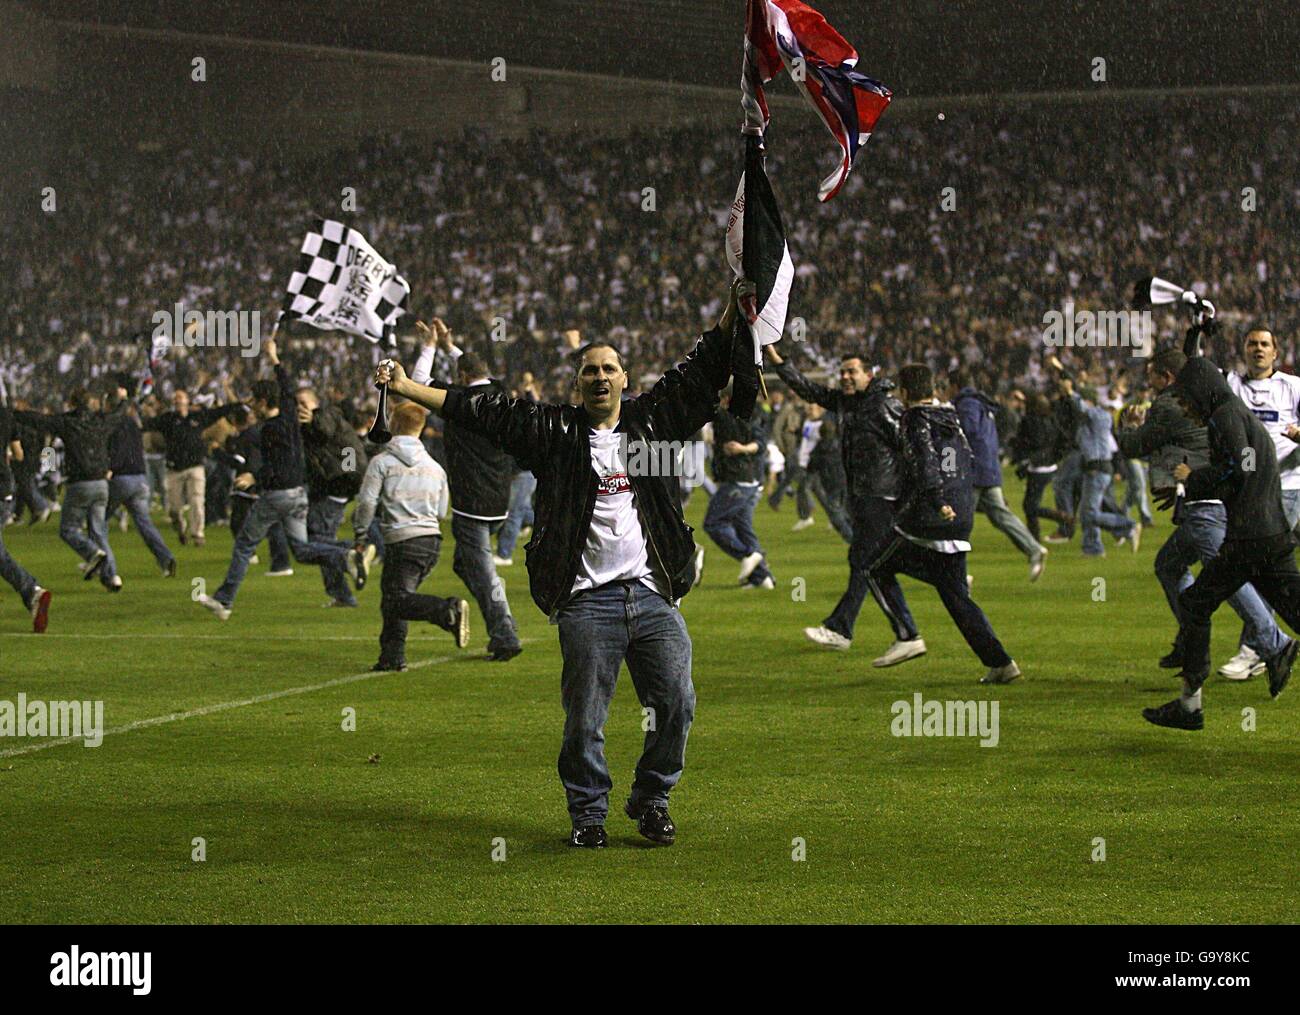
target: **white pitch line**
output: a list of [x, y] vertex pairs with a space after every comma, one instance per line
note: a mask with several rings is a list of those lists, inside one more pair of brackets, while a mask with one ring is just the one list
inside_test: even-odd
[[[395, 671], [367, 672], [337, 678], [316, 684], [274, 691], [244, 699], [210, 705], [186, 711], [136, 721], [104, 731], [104, 736], [126, 733], [136, 730], [208, 715], [231, 709], [270, 701], [388, 675]], [[27, 746], [0, 751], [0, 758], [23, 755], [70, 743], [83, 743], [86, 737], [65, 737], [40, 742]], [[465, 657], [458, 654], [440, 657], [409, 664], [408, 671]]]
[[[40, 636], [35, 636], [29, 631], [21, 632], [0, 632], [0, 636], [17, 638], [62, 639], [123, 640], [154, 640], [171, 639], [178, 640], [247, 641], [247, 635], [210, 635], [179, 633], [151, 633], [146, 635], [125, 633], [85, 633], [47, 632]], [[376, 640], [374, 635], [368, 636], [280, 635], [271, 636], [277, 641], [353, 641], [372, 642]]]

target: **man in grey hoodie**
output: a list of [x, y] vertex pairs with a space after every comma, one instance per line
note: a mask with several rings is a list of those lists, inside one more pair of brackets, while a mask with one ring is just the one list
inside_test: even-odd
[[396, 407], [390, 415], [389, 428], [394, 435], [383, 451], [370, 459], [352, 519], [358, 549], [367, 543], [366, 533], [378, 510], [385, 551], [381, 582], [383, 626], [380, 638], [380, 657], [374, 671], [405, 671], [405, 646], [409, 620], [427, 621], [454, 634], [458, 649], [467, 646], [469, 637], [469, 608], [466, 600], [418, 594], [418, 588], [437, 564], [442, 543], [439, 516], [446, 513], [449, 495], [446, 473], [418, 440], [428, 412], [420, 406], [409, 402]]

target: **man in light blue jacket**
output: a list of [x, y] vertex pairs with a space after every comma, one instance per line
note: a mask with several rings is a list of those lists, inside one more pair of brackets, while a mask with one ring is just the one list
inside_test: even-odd
[[381, 581], [383, 627], [380, 637], [380, 657], [374, 671], [405, 671], [405, 645], [409, 620], [426, 621], [455, 634], [457, 648], [465, 648], [469, 638], [469, 608], [466, 600], [418, 594], [418, 588], [437, 564], [442, 541], [439, 518], [447, 513], [449, 498], [446, 473], [418, 440], [428, 412], [415, 403], [404, 403], [391, 412], [389, 426], [394, 438], [369, 463], [354, 510], [353, 525], [358, 549], [364, 547], [368, 528], [377, 512], [386, 550]]
[[1110, 413], [1098, 405], [1098, 395], [1094, 388], [1081, 388], [1079, 394], [1083, 412], [1076, 434], [1082, 460], [1083, 474], [1083, 489], [1081, 499], [1082, 553], [1086, 556], [1105, 556], [1100, 532], [1108, 531], [1118, 539], [1128, 540], [1134, 553], [1139, 549], [1142, 526], [1123, 515], [1107, 511], [1103, 506], [1103, 501], [1112, 481], [1112, 457], [1119, 448], [1112, 431], [1113, 423]]

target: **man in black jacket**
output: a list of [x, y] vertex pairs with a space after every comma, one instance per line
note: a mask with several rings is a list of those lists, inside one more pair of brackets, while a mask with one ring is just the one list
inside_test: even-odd
[[1006, 652], [981, 609], [970, 597], [965, 566], [975, 509], [972, 454], [955, 409], [934, 397], [934, 378], [927, 365], [913, 364], [900, 369], [899, 384], [906, 410], [901, 422], [903, 464], [900, 487], [901, 499], [892, 540], [870, 569], [870, 578], [895, 630], [896, 644], [874, 665], [887, 666], [924, 654], [926, 650], [897, 579], [899, 572], [934, 586], [955, 625], [989, 671], [979, 682], [989, 684], [1011, 683], [1021, 675], [1017, 665]]
[[874, 378], [864, 357], [846, 356], [840, 366], [839, 390], [808, 381], [793, 365], [785, 362], [772, 345], [764, 348], [783, 381], [805, 401], [814, 402], [835, 413], [839, 422], [841, 448], [848, 485], [852, 540], [849, 551], [850, 576], [848, 586], [831, 615], [818, 627], [804, 628], [808, 639], [830, 648], [846, 650], [850, 647], [856, 619], [871, 585], [867, 575], [868, 566], [890, 540], [897, 498], [899, 422], [903, 408], [893, 394], [894, 383], [882, 377]]
[[173, 393], [173, 410], [144, 420], [143, 430], [160, 432], [165, 442], [166, 477], [165, 488], [167, 509], [181, 544], [192, 542], [198, 546], [204, 545], [205, 533], [206, 472], [203, 464], [208, 454], [202, 431], [232, 410], [233, 404], [194, 410], [187, 392], [181, 388]]
[[[1222, 373], [1208, 360], [1194, 356], [1179, 372], [1173, 393], [1190, 419], [1207, 427], [1209, 462], [1197, 469], [1181, 463], [1173, 469], [1173, 479], [1184, 486], [1187, 501], [1219, 500], [1227, 510], [1226, 534], [1218, 555], [1205, 563], [1196, 580], [1179, 594], [1183, 694], [1162, 706], [1142, 710], [1144, 718], [1157, 725], [1190, 730], [1203, 729], [1201, 688], [1208, 675], [1212, 614], [1222, 602], [1249, 582], [1294, 631], [1300, 628], [1300, 574], [1294, 560], [1295, 545], [1283, 506], [1279, 472], [1272, 437], [1250, 410], [1231, 391]], [[1293, 638], [1275, 655], [1265, 659], [1271, 696], [1276, 698], [1287, 684], [1299, 645]]]
[[718, 488], [710, 499], [703, 523], [704, 530], [723, 551], [740, 562], [739, 583], [746, 588], [775, 589], [775, 580], [766, 563], [765, 555], [753, 526], [753, 515], [761, 495], [763, 474], [762, 431], [756, 420], [744, 420], [735, 416], [725, 407], [719, 407], [713, 418], [713, 469]]
[[106, 517], [108, 494], [110, 421], [100, 413], [98, 400], [83, 388], [77, 388], [68, 396], [68, 412], [51, 415], [20, 411], [13, 412], [16, 420], [62, 439], [65, 450], [66, 484], [60, 522], [60, 537], [84, 560], [83, 577], [87, 581], [97, 577], [109, 592], [118, 592], [123, 586], [108, 539]]
[[12, 516], [14, 484], [10, 461], [22, 461], [23, 449], [17, 433], [17, 425], [10, 410], [0, 404], [0, 577], [18, 593], [31, 616], [35, 633], [44, 633], [47, 624], [51, 593], [40, 586], [31, 575], [11, 555], [4, 544], [3, 529]]
[[[1191, 420], [1180, 406], [1172, 386], [1188, 359], [1181, 349], [1171, 348], [1159, 352], [1147, 363], [1147, 380], [1158, 394], [1146, 412], [1135, 406], [1124, 410], [1116, 437], [1121, 452], [1127, 459], [1149, 458], [1152, 488], [1158, 504], [1176, 501], [1175, 469], [1182, 463], [1194, 471], [1209, 463], [1209, 448], [1206, 427]], [[1189, 500], [1184, 498], [1174, 506], [1174, 531], [1156, 555], [1154, 568], [1176, 622], [1181, 621], [1178, 603], [1181, 592], [1194, 582], [1189, 566], [1197, 562], [1204, 564], [1219, 554], [1226, 530], [1227, 516], [1223, 503], [1217, 499]], [[1287, 642], [1258, 593], [1248, 582], [1227, 600], [1244, 622], [1243, 641], [1262, 660], [1278, 654]], [[1162, 668], [1181, 669], [1185, 660], [1181, 642], [1176, 639], [1172, 651], [1159, 661]], [[1249, 667], [1242, 675], [1249, 678]]]
[[[297, 393], [297, 413], [302, 432], [305, 457], [309, 506], [307, 521], [308, 540], [312, 542], [330, 542], [336, 540], [349, 501], [359, 492], [368, 462], [364, 442], [335, 406], [323, 403], [312, 388], [300, 388]], [[357, 607], [357, 602], [342, 572], [332, 568], [321, 568], [330, 607]], [[373, 559], [374, 549], [366, 546], [367, 560]]]
[[111, 472], [107, 513], [111, 517], [119, 506], [125, 506], [133, 521], [137, 531], [152, 554], [165, 577], [176, 577], [177, 562], [150, 516], [151, 493], [147, 479], [142, 432], [125, 384], [118, 382], [109, 391], [109, 410], [107, 414], [112, 426], [109, 439], [109, 462]]
[[235, 599], [256, 549], [276, 523], [282, 524], [295, 560], [344, 571], [354, 578], [358, 591], [364, 586], [369, 568], [363, 554], [341, 541], [309, 541], [307, 531], [308, 500], [305, 488], [306, 470], [295, 386], [279, 359], [275, 341], [269, 338], [261, 346], [275, 372], [275, 381], [259, 380], [253, 385], [253, 409], [262, 420], [259, 430], [260, 469], [256, 475], [247, 472], [236, 477], [235, 489], [247, 489], [256, 483], [261, 491], [237, 535], [225, 580], [213, 596], [201, 594], [196, 601], [224, 621], [229, 619]]
[[[506, 662], [523, 652], [510, 608], [503, 580], [497, 574], [491, 538], [501, 530], [509, 514], [510, 494], [517, 465], [496, 443], [449, 417], [446, 422], [444, 444], [452, 508], [451, 528], [454, 539], [453, 570], [477, 600], [489, 637], [487, 651], [489, 660]], [[447, 385], [444, 378], [429, 378], [417, 367], [415, 383], [440, 383], [450, 390], [480, 389], [504, 397], [506, 389], [489, 376], [486, 364], [476, 353], [456, 351], [454, 357], [459, 385]], [[435, 329], [446, 328], [435, 318]]]
[[384, 361], [376, 371], [376, 382], [494, 441], [538, 477], [534, 535], [525, 551], [533, 602], [558, 625], [564, 664], [561, 691], [567, 719], [558, 767], [568, 800], [574, 847], [600, 847], [608, 844], [604, 828], [611, 782], [603, 752], [603, 729], [620, 666], [625, 659], [642, 706], [654, 710], [625, 810], [649, 840], [666, 845], [675, 841], [675, 826], [667, 811], [668, 795], [681, 776], [687, 736], [694, 713], [690, 638], [676, 604], [694, 582], [696, 547], [681, 512], [679, 477], [667, 470], [630, 468], [633, 455], [658, 461], [665, 445], [688, 440], [712, 417], [742, 339], [748, 349], [749, 335], [732, 337], [738, 294], [753, 293], [750, 283], [736, 283], [719, 326], [702, 337], [686, 360], [666, 372], [649, 392], [623, 402], [628, 376], [617, 350], [605, 343], [591, 343], [578, 352], [576, 382], [579, 405], [533, 403], [490, 390], [426, 388], [409, 381], [400, 365]]

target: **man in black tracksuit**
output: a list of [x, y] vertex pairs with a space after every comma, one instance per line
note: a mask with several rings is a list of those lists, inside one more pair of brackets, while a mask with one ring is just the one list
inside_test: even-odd
[[[443, 438], [452, 508], [451, 528], [454, 539], [453, 570], [477, 600], [489, 637], [487, 648], [489, 660], [506, 662], [523, 652], [502, 579], [497, 574], [491, 539], [502, 529], [509, 514], [510, 494], [516, 469], [515, 461], [492, 440], [448, 417]], [[488, 374], [486, 363], [474, 352], [465, 352], [456, 359], [458, 385], [444, 385], [450, 390], [483, 389], [484, 393], [506, 396], [505, 388]], [[444, 384], [445, 378], [427, 378], [417, 371], [416, 383]]]
[[754, 292], [751, 283], [737, 282], [718, 327], [704, 335], [684, 361], [666, 371], [650, 391], [624, 402], [628, 376], [617, 350], [605, 343], [592, 343], [576, 353], [578, 405], [533, 403], [479, 386], [450, 390], [417, 386], [398, 365], [385, 360], [376, 371], [376, 382], [495, 442], [538, 477], [534, 534], [525, 552], [533, 601], [558, 627], [564, 668], [560, 687], [566, 718], [558, 769], [569, 802], [572, 847], [600, 847], [608, 844], [604, 828], [611, 782], [603, 751], [603, 730], [620, 668], [625, 660], [639, 698], [652, 717], [625, 810], [647, 839], [666, 846], [675, 841], [675, 826], [667, 811], [668, 794], [680, 779], [695, 700], [691, 677], [691, 642], [677, 604], [695, 582], [696, 545], [681, 512], [679, 477], [670, 469], [632, 467], [632, 461], [659, 460], [666, 448], [690, 439], [713, 415], [734, 363], [752, 355], [748, 330], [735, 328], [738, 299]]
[[839, 390], [810, 382], [792, 365], [784, 361], [771, 345], [765, 349], [783, 381], [804, 400], [814, 402], [835, 413], [839, 421], [841, 450], [848, 482], [850, 521], [853, 536], [849, 551], [850, 575], [848, 587], [833, 611], [820, 627], [805, 629], [805, 636], [821, 645], [842, 650], [850, 647], [855, 623], [869, 587], [866, 568], [891, 537], [897, 498], [898, 437], [902, 406], [892, 393], [894, 384], [885, 378], [873, 378], [863, 357], [845, 356], [840, 368]]
[[[1265, 427], [1229, 388], [1225, 377], [1212, 362], [1197, 356], [1189, 360], [1179, 373], [1173, 391], [1189, 418], [1206, 426], [1210, 449], [1209, 464], [1193, 470], [1183, 463], [1173, 469], [1173, 478], [1184, 486], [1187, 501], [1221, 500], [1227, 512], [1227, 531], [1218, 555], [1204, 564], [1196, 580], [1179, 595], [1180, 641], [1183, 651], [1183, 696], [1157, 708], [1143, 709], [1143, 716], [1153, 724], [1196, 731], [1203, 727], [1200, 689], [1208, 676], [1212, 613], [1247, 581], [1294, 631], [1300, 630], [1300, 574], [1294, 561], [1294, 542], [1284, 511], [1274, 442]], [[1275, 656], [1265, 659], [1271, 694], [1275, 699], [1287, 683], [1300, 644], [1293, 638]]]
[[926, 652], [896, 576], [900, 573], [934, 586], [953, 621], [988, 671], [980, 683], [1009, 683], [1021, 675], [1018, 667], [1004, 649], [979, 606], [970, 597], [965, 569], [976, 499], [973, 483], [973, 457], [955, 408], [934, 398], [933, 374], [926, 365], [908, 365], [899, 372], [899, 383], [906, 409], [901, 422], [902, 453], [901, 498], [892, 540], [870, 568], [870, 578], [894, 628], [896, 643], [875, 665], [890, 666]]

